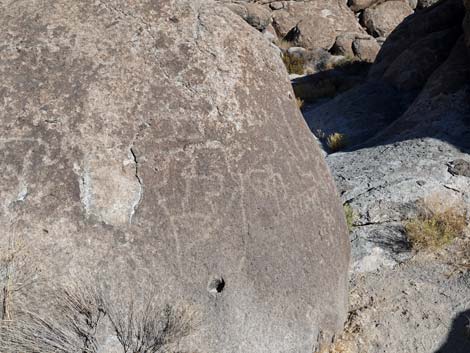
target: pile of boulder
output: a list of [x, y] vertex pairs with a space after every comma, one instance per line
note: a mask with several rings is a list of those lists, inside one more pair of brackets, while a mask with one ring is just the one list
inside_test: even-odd
[[245, 20], [252, 26], [264, 34], [268, 40], [278, 47], [283, 55], [302, 57], [304, 64], [304, 73], [309, 74], [333, 67], [339, 62], [350, 61], [358, 61], [373, 62], [386, 38], [390, 35], [397, 25], [410, 15], [433, 4], [436, 0], [348, 0], [335, 1], [323, 0], [291, 1], [247, 0], [243, 1], [226, 0], [227, 6]]
[[[324, 142], [327, 159], [343, 201], [351, 210], [351, 242], [352, 246], [351, 285], [352, 340], [357, 347], [353, 352], [392, 352], [396, 353], [419, 352], [468, 352], [468, 338], [463, 335], [453, 338], [453, 332], [463, 332], [467, 324], [470, 275], [466, 262], [470, 257], [465, 252], [470, 242], [468, 220], [465, 233], [446, 248], [423, 251], [415, 249], [406, 228], [409, 221], [419, 219], [423, 203], [434, 203], [443, 208], [470, 215], [470, 108], [469, 104], [470, 80], [470, 1], [444, 0], [430, 7], [417, 11], [398, 25], [388, 37], [362, 83], [344, 92], [305, 105], [303, 113], [314, 134]], [[348, 142], [344, 151], [334, 152], [322, 137], [340, 133]], [[320, 75], [314, 75], [316, 80], [310, 80], [310, 92], [322, 92], [324, 88], [319, 79]], [[364, 19], [367, 10], [378, 6], [361, 10]], [[429, 3], [418, 3], [418, 9]]]

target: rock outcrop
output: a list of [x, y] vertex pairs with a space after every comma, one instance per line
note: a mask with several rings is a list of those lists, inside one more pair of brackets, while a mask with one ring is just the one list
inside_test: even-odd
[[[332, 98], [324, 97], [304, 106], [303, 112], [312, 130], [325, 146], [326, 159], [333, 173], [343, 201], [349, 205], [352, 225], [351, 308], [345, 339], [349, 345], [348, 352], [391, 353], [468, 352], [469, 338], [462, 334], [467, 328], [470, 274], [468, 270], [470, 249], [470, 100], [469, 1], [445, 0], [435, 3], [419, 1], [416, 13], [406, 18], [388, 37], [364, 81]], [[413, 240], [407, 230], [407, 224], [420, 219], [422, 204], [430, 201], [450, 212], [449, 218], [464, 214], [464, 228], [453, 241], [439, 249], [413, 249]], [[331, 153], [326, 137], [335, 133], [342, 133], [350, 145], [343, 151]], [[322, 75], [314, 75], [309, 81], [321, 80]], [[305, 84], [299, 81], [300, 88], [305, 91]], [[357, 6], [366, 2], [354, 1]]]
[[265, 7], [259, 4], [253, 3], [230, 3], [226, 5], [233, 11], [240, 16], [249, 24], [253, 27], [260, 31], [264, 31], [272, 22], [272, 16], [270, 11]]
[[[312, 130], [324, 145], [328, 163], [333, 173], [343, 201], [350, 206], [352, 229], [352, 281], [351, 312], [349, 326], [350, 342], [355, 348], [347, 352], [391, 353], [468, 352], [468, 338], [461, 334], [467, 328], [468, 304], [470, 296], [468, 262], [470, 250], [470, 229], [468, 216], [470, 212], [470, 100], [469, 1], [444, 0], [432, 5], [428, 2], [418, 2], [418, 10], [395, 28], [383, 45], [364, 82], [332, 98], [324, 96], [303, 108], [304, 114]], [[406, 225], [421, 218], [423, 204], [432, 203], [454, 214], [466, 215], [463, 228], [454, 241], [441, 248], [416, 249]], [[349, 145], [342, 151], [334, 153], [325, 137], [335, 133], [342, 133]], [[323, 76], [315, 75], [310, 81], [314, 85]], [[316, 86], [320, 91], [324, 85], [320, 81]]]
[[[2, 182], [0, 189], [0, 224], [2, 243], [20, 236], [41, 259], [46, 277], [55, 283], [66, 282], [73, 271], [83, 275], [91, 281], [98, 275], [106, 284], [107, 294], [133, 292], [139, 297], [146, 294], [136, 283], [158, 288], [162, 301], [193, 305], [201, 320], [191, 335], [181, 343], [181, 351], [210, 353], [311, 352], [322, 339], [328, 340], [341, 328], [346, 317], [349, 243], [343, 213], [331, 175], [297, 108], [293, 92], [280, 58], [263, 36], [223, 6], [211, 1], [174, 0], [156, 1], [87, 1], [49, 0], [35, 2], [21, 0], [0, 4], [0, 134]], [[337, 33], [319, 40], [306, 34], [305, 39], [316, 45], [331, 46]], [[48, 305], [44, 297], [31, 298], [32, 293], [41, 293], [42, 282], [38, 282], [27, 298]], [[335, 14], [324, 13], [321, 21], [333, 22]], [[252, 22], [263, 28], [264, 14]], [[2, 352], [10, 348], [3, 341]]]
[[[396, 28], [382, 47], [375, 62], [370, 69], [367, 82], [349, 91], [318, 107], [309, 107], [306, 112], [307, 119], [313, 131], [320, 129], [327, 135], [338, 131], [348, 135], [350, 145], [367, 145], [369, 140], [375, 135], [382, 134], [411, 107], [412, 103], [427, 86], [436, 86], [438, 81], [442, 87], [434, 88], [434, 92], [450, 92], [444, 85], [454, 86], [451, 90], [464, 92], [466, 76], [466, 54], [462, 42], [463, 34], [461, 24], [464, 17], [464, 9], [461, 0], [448, 0], [430, 8], [420, 11], [406, 20]], [[430, 80], [437, 71], [444, 75], [449, 75], [449, 79], [441, 77], [437, 80]], [[413, 114], [420, 120], [424, 117], [419, 114]], [[439, 113], [444, 111], [438, 108]], [[375, 141], [379, 141], [379, 136]]]
[[369, 33], [377, 37], [386, 37], [407, 17], [414, 12], [407, 2], [401, 1], [387, 1], [366, 9], [363, 14], [362, 20], [363, 24], [367, 29]]
[[346, 33], [354, 33], [363, 34], [364, 31], [356, 20], [353, 13], [343, 2], [339, 1], [320, 0], [318, 1], [294, 2], [289, 2], [286, 7], [273, 12], [273, 23], [274, 27], [281, 38], [286, 36], [293, 27], [298, 26], [300, 33], [299, 37], [295, 41], [296, 44], [309, 49], [318, 48], [329, 50], [333, 45], [338, 35]]
[[366, 62], [373, 62], [380, 50], [380, 46], [374, 38], [368, 35], [360, 35], [352, 33], [346, 33], [348, 34], [339, 35], [336, 39], [334, 46], [331, 48], [331, 52], [336, 55], [340, 55], [350, 59], [355, 57], [361, 61]]
[[[421, 12], [427, 8], [434, 8], [436, 1], [432, 0], [359, 0], [339, 1], [313, 0], [298, 1], [244, 0], [218, 0], [226, 5], [256, 29], [264, 33], [269, 40], [282, 48], [287, 44], [304, 48], [309, 52], [321, 49], [328, 51], [332, 54], [367, 62], [374, 62], [380, 46], [399, 24], [416, 11]], [[330, 64], [334, 63], [333, 57]], [[419, 34], [411, 34], [420, 37]], [[438, 14], [437, 18], [443, 17]]]

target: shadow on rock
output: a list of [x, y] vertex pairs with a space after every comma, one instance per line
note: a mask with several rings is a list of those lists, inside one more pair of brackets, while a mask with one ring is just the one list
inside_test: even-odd
[[466, 310], [458, 315], [454, 320], [446, 341], [435, 353], [468, 353], [470, 348], [470, 310]]
[[317, 104], [325, 99], [332, 98], [341, 93], [345, 92], [354, 87], [363, 84], [366, 80], [367, 74], [372, 64], [365, 62], [350, 62], [329, 70], [322, 71], [314, 74], [301, 77], [292, 80], [293, 89], [297, 97], [310, 104]]
[[[470, 96], [470, 71], [468, 45], [461, 25], [465, 11], [461, 0], [445, 0], [428, 9], [421, 11], [405, 19], [388, 38], [362, 83], [358, 80], [352, 80], [350, 75], [343, 74], [342, 80], [338, 75], [327, 74], [329, 81], [320, 75], [308, 79], [308, 83], [315, 86], [320, 93], [329, 92], [337, 92], [332, 99], [308, 105], [303, 109], [305, 118], [312, 132], [324, 142], [325, 138], [338, 132], [347, 138], [348, 144], [346, 151], [352, 151], [364, 148], [429, 137], [445, 141], [465, 152], [470, 150], [470, 109], [468, 104]], [[305, 90], [305, 82], [294, 82], [294, 90]], [[341, 93], [342, 89], [334, 90], [330, 86], [350, 89]]]

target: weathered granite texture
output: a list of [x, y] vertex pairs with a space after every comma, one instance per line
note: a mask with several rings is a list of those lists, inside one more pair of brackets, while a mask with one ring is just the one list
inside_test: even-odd
[[[326, 164], [296, 106], [295, 98], [282, 62], [263, 36], [226, 8], [211, 1], [177, 0], [22, 1], [0, 3], [0, 166], [3, 180], [0, 186], [0, 226], [2, 241], [10, 237], [23, 236], [39, 255], [47, 276], [63, 282], [71, 272], [85, 273], [91, 282], [96, 275], [109, 281], [109, 287], [122, 292], [132, 291], [134, 285], [149, 277], [148, 285], [156, 285], [165, 301], [195, 305], [202, 322], [184, 344], [188, 352], [220, 353], [229, 352], [311, 352], [321, 338], [328, 339], [341, 328], [346, 316], [349, 242], [341, 205]], [[217, 279], [225, 280], [220, 292], [207, 287]]]

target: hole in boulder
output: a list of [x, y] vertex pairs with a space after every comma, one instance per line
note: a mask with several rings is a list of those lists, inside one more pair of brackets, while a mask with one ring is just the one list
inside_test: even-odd
[[225, 282], [223, 278], [221, 277], [214, 277], [209, 283], [208, 287], [208, 291], [211, 293], [221, 293], [223, 290], [225, 286]]

